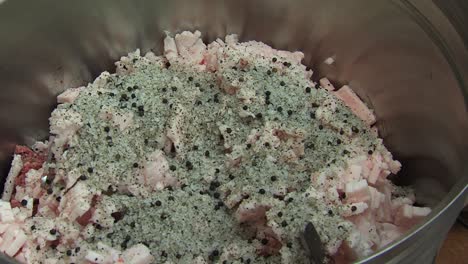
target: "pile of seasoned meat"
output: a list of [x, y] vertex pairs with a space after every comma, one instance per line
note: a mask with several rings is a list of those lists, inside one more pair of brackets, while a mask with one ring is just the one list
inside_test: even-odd
[[311, 80], [312, 72], [301, 64], [303, 53], [276, 50], [262, 43], [253, 41], [240, 43], [234, 34], [205, 45], [199, 31], [181, 33], [164, 40], [165, 54], [157, 56], [150, 52], [141, 57], [139, 49], [117, 62], [116, 74], [105, 72], [85, 87], [67, 89], [57, 97], [59, 105], [50, 116], [50, 138], [29, 147], [17, 146], [0, 205], [0, 251], [25, 263], [306, 263], [306, 254], [298, 238], [306, 223], [311, 221], [317, 231], [327, 255], [323, 262], [349, 262], [369, 255], [399, 238], [403, 233], [430, 213], [430, 208], [414, 207], [415, 197], [411, 189], [395, 186], [386, 178], [400, 170], [401, 164], [395, 160], [379, 138], [373, 113], [347, 85], [336, 90], [325, 77], [317, 83]]

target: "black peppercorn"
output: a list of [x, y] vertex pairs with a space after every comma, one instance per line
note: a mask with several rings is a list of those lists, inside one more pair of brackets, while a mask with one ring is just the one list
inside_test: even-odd
[[282, 227], [286, 227], [288, 225], [286, 221], [282, 221], [281, 225]]
[[265, 194], [267, 192], [263, 189], [259, 189], [259, 193], [261, 194]]
[[190, 76], [188, 79], [189, 81], [193, 81], [193, 77]]
[[217, 199], [220, 198], [220, 193], [216, 192], [213, 194], [213, 197]]
[[52, 235], [56, 235], [57, 231], [54, 229], [52, 229], [48, 232]]
[[126, 101], [129, 99], [127, 95], [128, 94], [122, 94], [120, 98], [120, 100], [121, 102]]
[[193, 165], [190, 161], [186, 161], [186, 167], [188, 170], [192, 170], [193, 169]]
[[271, 176], [270, 179], [272, 181], [276, 181], [277, 179], [277, 177], [275, 176]]
[[357, 127], [353, 126], [352, 128], [352, 132], [355, 133], [359, 133], [359, 129]]
[[169, 168], [171, 171], [175, 171], [176, 170], [176, 166], [174, 165], [170, 165]]
[[227, 128], [226, 131], [228, 134], [232, 133], [232, 129], [231, 128]]
[[24, 199], [21, 201], [21, 205], [23, 206], [27, 206], [28, 202], [28, 201]]
[[308, 87], [305, 89], [306, 93], [310, 93], [311, 92], [311, 88], [309, 87]]
[[87, 169], [88, 173], [93, 173], [94, 169], [93, 171], [93, 168], [90, 167]]
[[323, 125], [319, 125], [318, 129], [319, 128], [321, 131], [323, 129]]
[[271, 70], [267, 70], [267, 75], [271, 75]]
[[210, 152], [209, 151], [205, 151], [205, 156], [208, 157], [210, 156]]
[[352, 212], [354, 212], [358, 209], [357, 208], [356, 206], [352, 206], [351, 209]]
[[368, 152], [369, 155], [372, 155], [373, 153], [372, 149], [371, 151], [370, 149]]
[[107, 132], [111, 131], [110, 130], [110, 129], [107, 125], [105, 128], [104, 126], [104, 131]]
[[256, 118], [261, 119], [262, 118], [262, 114], [261, 113], [257, 113], [256, 116]]
[[136, 168], [139, 166], [138, 163], [133, 163], [133, 167]]
[[263, 244], [264, 245], [268, 244], [268, 239], [264, 238], [261, 240], [262, 245]]
[[277, 62], [277, 58], [275, 56], [273, 59], [272, 57], [272, 62]]
[[87, 180], [87, 176], [83, 175], [82, 174], [79, 178], [79, 180], [83, 181]]
[[292, 110], [288, 110], [287, 112], [288, 116], [290, 116], [294, 113], [293, 112]]
[[209, 188], [211, 191], [215, 191], [217, 187], [213, 184], [210, 184]]
[[246, 148], [249, 149], [253, 146], [249, 143], [247, 145], [246, 143]]
[[280, 84], [281, 86], [285, 86], [285, 82], [283, 81], [281, 81]]
[[167, 104], [168, 102], [169, 101], [165, 98], [163, 98], [162, 101], [163, 104]]

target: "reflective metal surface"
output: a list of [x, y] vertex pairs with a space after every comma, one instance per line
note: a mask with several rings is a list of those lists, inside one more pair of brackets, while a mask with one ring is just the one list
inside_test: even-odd
[[[347, 83], [375, 109], [381, 134], [385, 143], [403, 164], [405, 169], [393, 179], [400, 184], [411, 184], [416, 188], [418, 202], [435, 208], [428, 221], [415, 228], [404, 238], [367, 259], [368, 263], [429, 263], [462, 206], [466, 192], [468, 169], [468, 119], [467, 115], [468, 55], [457, 33], [438, 9], [430, 1], [418, 0], [383, 1], [369, 0], [298, 0], [294, 1], [270, 0], [219, 0], [89, 1], [32, 1], [10, 0], [0, 6], [0, 89], [0, 156], [3, 180], [6, 175], [13, 147], [17, 143], [28, 143], [35, 139], [43, 139], [47, 137], [48, 117], [55, 104], [55, 95], [67, 87], [80, 85], [93, 79], [103, 70], [113, 71], [113, 63], [121, 56], [137, 48], [161, 52], [164, 30], [175, 31], [199, 29], [209, 41], [233, 32], [239, 34], [242, 40], [259, 40], [280, 49], [301, 50], [306, 54], [305, 64], [316, 70], [314, 79], [327, 75], [336, 85]], [[333, 55], [337, 62], [332, 65], [323, 64], [324, 59]]]

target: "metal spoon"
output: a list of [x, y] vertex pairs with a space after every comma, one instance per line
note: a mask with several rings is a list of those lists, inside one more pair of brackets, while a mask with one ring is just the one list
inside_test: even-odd
[[300, 239], [308, 257], [310, 264], [320, 264], [324, 263], [325, 258], [325, 254], [322, 242], [321, 243], [320, 237], [314, 226], [311, 222], [307, 222], [305, 226], [304, 230], [300, 235]]

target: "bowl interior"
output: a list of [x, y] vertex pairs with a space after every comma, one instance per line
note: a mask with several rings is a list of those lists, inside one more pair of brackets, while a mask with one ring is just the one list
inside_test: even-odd
[[[138, 47], [144, 52], [151, 50], [160, 54], [165, 31], [200, 30], [207, 42], [232, 33], [239, 34], [241, 40], [259, 40], [279, 49], [303, 51], [306, 55], [304, 63], [315, 70], [313, 78], [329, 77], [336, 86], [348, 84], [374, 109], [378, 119], [377, 125], [386, 145], [403, 164], [403, 171], [392, 179], [397, 183], [415, 186], [418, 203], [431, 206], [439, 205], [454, 186], [461, 181], [466, 182], [467, 150], [467, 111], [460, 82], [453, 71], [450, 62], [433, 35], [429, 32], [396, 1], [346, 0], [311, 1], [249, 0], [226, 1], [206, 0], [168, 0], [131, 2], [123, 1], [98, 1], [83, 0], [78, 2], [46, 1], [28, 3], [28, 9], [19, 1], [8, 1], [0, 6], [0, 35], [5, 36], [0, 43], [0, 86], [3, 91], [0, 95], [0, 157], [3, 181], [7, 172], [12, 151], [16, 143], [27, 144], [37, 139], [47, 139], [48, 117], [55, 104], [55, 95], [68, 87], [74, 87], [89, 82], [103, 71], [114, 71], [113, 61]], [[334, 57], [336, 62], [330, 66], [322, 62], [329, 57]]]

